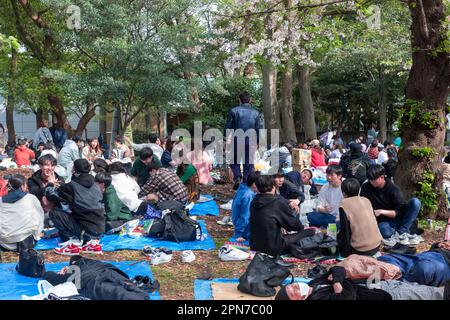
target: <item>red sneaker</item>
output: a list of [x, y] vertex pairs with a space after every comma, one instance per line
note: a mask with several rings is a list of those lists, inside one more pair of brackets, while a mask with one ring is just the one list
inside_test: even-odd
[[61, 255], [70, 256], [76, 255], [80, 254], [81, 248], [78, 246], [72, 243], [68, 243], [67, 245], [60, 247], [54, 249], [54, 252]]
[[102, 250], [102, 246], [99, 244], [97, 240], [92, 240], [82, 246], [81, 251], [83, 253], [99, 254], [103, 254]]

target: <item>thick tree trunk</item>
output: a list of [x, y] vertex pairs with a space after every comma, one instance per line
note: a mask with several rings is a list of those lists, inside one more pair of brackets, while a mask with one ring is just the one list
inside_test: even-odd
[[280, 111], [281, 121], [285, 139], [297, 142], [295, 126], [294, 122], [293, 105], [292, 86], [293, 88], [292, 67], [290, 64], [287, 64], [285, 71], [281, 74], [281, 104]]
[[53, 94], [48, 94], [47, 98], [53, 112], [57, 120], [57, 123], [63, 127], [66, 131], [68, 133], [68, 137], [70, 138], [74, 135], [74, 131], [69, 122], [64, 109], [63, 104], [60, 98], [57, 96]]
[[81, 118], [78, 123], [76, 130], [74, 131], [74, 135], [80, 136], [82, 135], [91, 119], [96, 116], [95, 106], [93, 103], [89, 103], [86, 107], [86, 111]]
[[11, 145], [16, 141], [16, 135], [14, 123], [14, 114], [16, 91], [16, 86], [17, 64], [18, 54], [17, 50], [12, 47], [11, 49], [10, 72], [9, 92], [8, 92], [6, 108], [6, 123], [8, 130], [8, 144]]
[[[442, 24], [445, 18], [445, 10], [442, 0], [409, 1], [409, 6], [413, 20], [411, 30], [412, 36], [413, 62], [406, 88], [406, 98], [410, 100], [404, 106], [405, 112], [401, 122], [401, 133], [403, 141], [402, 149], [399, 155], [400, 164], [396, 172], [395, 180], [407, 197], [410, 197], [421, 189], [420, 182], [424, 180], [424, 172], [432, 173], [432, 183], [433, 191], [426, 194], [427, 198], [437, 194], [437, 210], [432, 210], [429, 206], [425, 206], [424, 213], [433, 218], [437, 216], [443, 218], [447, 217], [446, 202], [442, 181], [442, 158], [444, 154], [443, 148], [445, 139], [445, 114], [446, 104], [450, 91], [450, 53], [437, 51], [435, 55], [431, 54], [435, 49], [440, 47], [446, 39], [441, 35], [445, 34]], [[411, 155], [413, 150], [422, 149], [428, 146], [434, 150], [434, 154], [422, 158]], [[427, 120], [426, 115], [431, 116], [431, 120]], [[415, 115], [410, 118], [408, 114]]]
[[[265, 122], [265, 126], [267, 130], [277, 129], [279, 130], [281, 128], [279, 110], [277, 98], [277, 92], [276, 88], [277, 82], [277, 70], [273, 66], [268, 63], [262, 65], [263, 81], [263, 110]], [[283, 139], [281, 130], [280, 132], [280, 139]], [[269, 130], [268, 135], [269, 139], [271, 135]]]
[[379, 140], [382, 144], [387, 138], [387, 91], [386, 84], [384, 76], [384, 75], [381, 70], [380, 73], [380, 77], [379, 100], [379, 127], [380, 133], [378, 141]]
[[317, 138], [317, 137], [314, 108], [311, 92], [311, 72], [309, 66], [303, 66], [297, 65], [297, 72], [299, 81], [300, 103], [300, 110], [301, 120], [303, 124], [305, 133], [305, 139], [313, 139]]

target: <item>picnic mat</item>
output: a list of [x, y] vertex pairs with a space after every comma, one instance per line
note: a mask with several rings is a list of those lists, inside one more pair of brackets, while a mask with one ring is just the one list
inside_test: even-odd
[[209, 201], [198, 203], [197, 202], [189, 212], [189, 215], [196, 216], [202, 216], [206, 215], [215, 216], [219, 216], [219, 208], [216, 202], [212, 196], [208, 195], [201, 195], [201, 197], [203, 197], [207, 199], [209, 199]]
[[[186, 250], [212, 250], [216, 248], [213, 240], [207, 232], [205, 222], [199, 219], [199, 223], [206, 238], [202, 241], [182, 242], [178, 243], [169, 241], [163, 241], [158, 239], [146, 237], [137, 237], [135, 238], [127, 236], [111, 235], [107, 235], [103, 236], [100, 242], [102, 246], [103, 251], [132, 250], [142, 250], [145, 245], [147, 245], [155, 248], [166, 247], [171, 250], [179, 251]], [[39, 240], [35, 250], [51, 250], [57, 247], [58, 243], [62, 241], [58, 238], [51, 239], [43, 239]]]
[[[217, 278], [219, 279], [207, 280], [195, 280], [194, 285], [194, 299], [197, 300], [273, 300], [275, 296], [263, 298], [250, 295], [240, 292], [237, 288], [238, 282], [239, 284], [239, 279], [235, 279]], [[301, 278], [294, 278], [294, 282], [303, 282], [308, 283], [311, 279]], [[283, 283], [285, 284], [290, 283], [290, 278]]]
[[[4, 264], [0, 264], [0, 300], [22, 300], [21, 295], [33, 296], [39, 294], [37, 284], [40, 279], [23, 276], [18, 273], [15, 269], [17, 263], [6, 263]], [[153, 277], [150, 267], [147, 262], [141, 261], [127, 261], [117, 262], [105, 261], [112, 264], [122, 270], [131, 278], [137, 275], [146, 275], [152, 279]], [[62, 262], [58, 263], [46, 263], [45, 266], [47, 271], [58, 271], [64, 267], [68, 266], [68, 262]], [[151, 300], [162, 300], [158, 292], [154, 292], [149, 294]]]

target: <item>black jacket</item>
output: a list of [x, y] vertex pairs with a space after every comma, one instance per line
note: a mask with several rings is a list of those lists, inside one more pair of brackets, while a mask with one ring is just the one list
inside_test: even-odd
[[[74, 265], [79, 267], [81, 276], [80, 283], [79, 294], [87, 298], [94, 300], [149, 300], [148, 294], [144, 291], [140, 289], [130, 281], [128, 275], [111, 264], [92, 259], [84, 258], [80, 256], [75, 256], [71, 258], [70, 265]], [[53, 285], [57, 285], [67, 281], [71, 274], [67, 274], [61, 275], [55, 272], [46, 272], [43, 276], [43, 280], [46, 280]]]
[[[29, 193], [35, 195], [40, 201], [44, 195], [45, 188], [44, 187], [44, 183], [42, 179], [42, 170], [38, 170], [29, 178], [27, 182]], [[65, 184], [65, 180], [55, 173], [55, 176], [61, 186]]]
[[[370, 161], [367, 154], [360, 152], [362, 151], [356, 151], [352, 150], [347, 152], [341, 157], [340, 164], [343, 170], [343, 178], [355, 178], [362, 184], [366, 180], [366, 176], [367, 170], [370, 165]], [[362, 165], [354, 172], [352, 167], [356, 164]]]
[[279, 189], [279, 194], [284, 197], [284, 198], [290, 200], [297, 199], [301, 202], [300, 203], [304, 202], [305, 198], [305, 197], [304, 193], [300, 191], [300, 190], [295, 184], [288, 180], [285, 180], [283, 184]]
[[[345, 279], [346, 275], [346, 270], [342, 267], [336, 266], [331, 268], [329, 272], [323, 276], [320, 277], [309, 282], [309, 286], [313, 288], [313, 291], [307, 300], [392, 300], [392, 296], [385, 291], [378, 289], [370, 289], [365, 285], [365, 281], [361, 284], [351, 280]], [[338, 294], [335, 293], [332, 285], [337, 282], [341, 283], [343, 289], [342, 293]], [[332, 281], [327, 279], [331, 274], [333, 279]]]
[[294, 215], [286, 199], [279, 195], [265, 194], [257, 194], [251, 204], [250, 213], [250, 244], [251, 250], [262, 252], [272, 256], [277, 256], [281, 254], [286, 245], [281, 233], [281, 228], [291, 231], [299, 231], [303, 230], [303, 226], [300, 222], [298, 215]]
[[232, 129], [234, 130], [241, 129], [245, 132], [247, 130], [252, 129], [256, 130], [257, 138], [259, 141], [259, 129], [263, 129], [261, 114], [249, 104], [242, 104], [231, 109], [228, 115], [227, 122], [224, 131], [224, 136], [226, 136], [226, 129]]
[[95, 234], [100, 234], [105, 232], [105, 211], [102, 202], [103, 196], [100, 190], [94, 181], [94, 177], [89, 174], [74, 174], [71, 181], [57, 189], [57, 195], [50, 196], [48, 200], [55, 201], [55, 200], [69, 205], [73, 217], [87, 232]]
[[[382, 209], [389, 210], [396, 210], [397, 215], [401, 215], [406, 207], [406, 202], [402, 193], [398, 186], [395, 185], [390, 179], [386, 179], [386, 182], [384, 187], [380, 189], [373, 187], [369, 182], [365, 182], [361, 187], [360, 196], [368, 198], [370, 201], [374, 210]], [[378, 224], [379, 222], [392, 220], [384, 215], [377, 217]]]

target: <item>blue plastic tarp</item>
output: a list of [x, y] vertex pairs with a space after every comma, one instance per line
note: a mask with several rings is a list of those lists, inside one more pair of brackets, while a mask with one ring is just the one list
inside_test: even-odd
[[[147, 245], [156, 248], [165, 247], [171, 250], [179, 251], [186, 250], [212, 250], [216, 248], [214, 241], [207, 232], [205, 222], [199, 219], [199, 223], [206, 237], [203, 241], [182, 242], [178, 243], [169, 241], [163, 241], [158, 239], [146, 237], [135, 237], [135, 238], [127, 236], [111, 235], [107, 235], [103, 236], [100, 242], [102, 246], [103, 251], [110, 252], [108, 251], [127, 250], [142, 250], [145, 245]], [[58, 238], [52, 239], [41, 239], [36, 246], [36, 250], [51, 250], [57, 247], [58, 243], [62, 241]]]
[[207, 198], [212, 200], [200, 203], [196, 203], [193, 208], [189, 211], [189, 215], [196, 216], [205, 216], [203, 215], [219, 216], [219, 208], [216, 202], [212, 196], [208, 195], [202, 195], [202, 197]]
[[[4, 264], [0, 264], [0, 300], [21, 300], [21, 295], [34, 296], [39, 294], [37, 284], [40, 279], [28, 277], [19, 274], [15, 269], [17, 263], [6, 263]], [[126, 273], [131, 278], [137, 275], [145, 275], [153, 279], [153, 276], [149, 264], [144, 261], [131, 261], [113, 262], [107, 261]], [[64, 267], [68, 266], [68, 262], [61, 262], [59, 263], [46, 263], [46, 271], [58, 271]], [[154, 292], [149, 295], [151, 300], [162, 300], [158, 292]]]
[[[211, 288], [212, 283], [239, 283], [239, 279], [217, 278], [219, 279], [205, 280], [195, 280], [194, 285], [194, 300], [214, 300], [213, 297], [212, 286]], [[302, 278], [294, 278], [294, 282], [302, 282], [309, 283], [310, 279]], [[290, 278], [283, 283], [285, 284], [290, 284]]]

